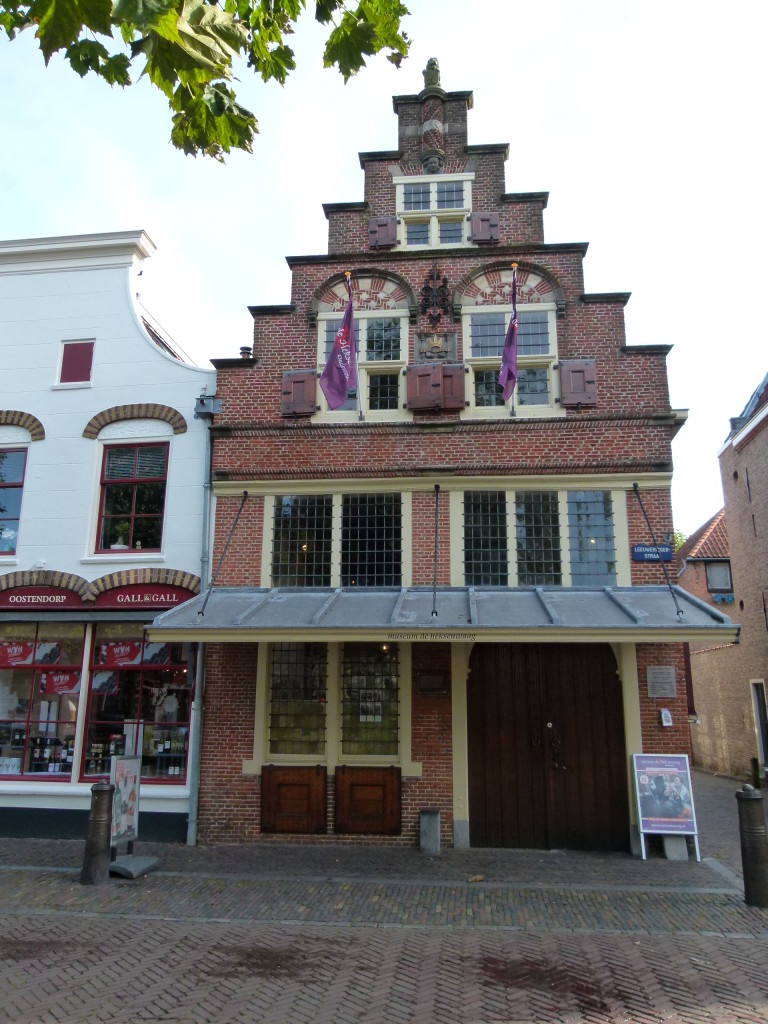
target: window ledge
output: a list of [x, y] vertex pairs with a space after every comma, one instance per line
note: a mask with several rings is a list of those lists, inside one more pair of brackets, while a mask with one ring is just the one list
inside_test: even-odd
[[51, 386], [51, 390], [69, 390], [91, 388], [93, 386], [91, 381], [87, 381], [85, 382], [73, 382], [57, 383]]
[[14, 565], [14, 566], [19, 564], [19, 558], [15, 555], [5, 556], [7, 555], [0, 555], [0, 567], [5, 566]]
[[161, 553], [148, 553], [141, 550], [124, 552], [122, 551], [117, 551], [85, 557], [79, 560], [81, 564], [101, 564], [108, 562], [124, 561], [130, 563], [140, 562], [143, 563], [161, 563], [165, 561], [165, 555]]

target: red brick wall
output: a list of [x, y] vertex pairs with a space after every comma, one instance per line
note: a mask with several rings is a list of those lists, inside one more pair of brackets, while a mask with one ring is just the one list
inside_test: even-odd
[[452, 788], [452, 741], [451, 698], [450, 691], [444, 695], [419, 695], [418, 690], [418, 679], [421, 673], [433, 674], [444, 673], [447, 679], [451, 680], [451, 650], [449, 644], [419, 644], [413, 646], [412, 661], [413, 694], [412, 701], [412, 759], [422, 764], [422, 778], [407, 780], [403, 803], [403, 831], [418, 843], [419, 811], [423, 808], [437, 807], [440, 811], [441, 843], [447, 846], [453, 846]]
[[253, 839], [260, 835], [260, 794], [259, 779], [242, 775], [242, 761], [253, 756], [257, 644], [223, 644], [207, 646], [207, 655], [199, 807], [199, 835], [202, 842], [236, 842]]
[[[688, 720], [683, 649], [682, 644], [637, 644], [637, 659], [643, 751], [650, 753], [681, 753], [690, 755], [691, 750]], [[649, 698], [647, 686], [647, 667], [652, 666], [671, 666], [675, 669], [677, 697]], [[661, 725], [660, 710], [666, 707], [672, 714], [673, 724], [670, 728]], [[629, 751], [636, 754], [640, 751]]]

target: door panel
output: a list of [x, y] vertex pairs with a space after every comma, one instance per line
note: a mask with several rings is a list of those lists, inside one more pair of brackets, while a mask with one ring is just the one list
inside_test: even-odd
[[470, 841], [473, 846], [584, 849], [626, 849], [628, 845], [628, 797], [621, 689], [612, 652], [606, 645], [476, 645], [471, 656], [468, 686]]

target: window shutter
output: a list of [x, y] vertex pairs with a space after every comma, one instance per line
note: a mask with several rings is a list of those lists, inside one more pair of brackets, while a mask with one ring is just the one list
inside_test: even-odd
[[596, 406], [597, 402], [596, 377], [596, 365], [594, 359], [573, 359], [560, 361], [559, 365], [560, 379], [560, 402], [565, 407], [588, 406]]
[[397, 222], [395, 217], [369, 218], [369, 246], [374, 249], [379, 248], [383, 248], [394, 247], [397, 242]]
[[324, 833], [326, 829], [326, 770], [323, 765], [303, 768], [282, 766], [264, 765], [262, 769], [261, 792], [262, 832], [267, 833], [292, 833], [297, 834]]
[[336, 767], [335, 782], [336, 805], [335, 810], [335, 832], [340, 833], [358, 833], [399, 835], [401, 831], [401, 773], [398, 767], [369, 768], [344, 766]]
[[465, 408], [465, 368], [463, 364], [442, 364], [442, 407], [446, 410], [459, 410]]
[[299, 417], [312, 415], [316, 410], [316, 382], [317, 376], [315, 370], [303, 370], [299, 371], [283, 371], [282, 378], [281, 415], [286, 416]]
[[412, 364], [406, 368], [406, 405], [409, 410], [432, 409], [439, 409], [442, 405], [442, 368], [440, 364]]
[[476, 243], [484, 243], [497, 242], [499, 239], [499, 216], [497, 212], [479, 212], [471, 214], [471, 240]]
[[63, 346], [62, 360], [59, 383], [84, 383], [90, 381], [94, 348], [94, 341], [84, 341], [80, 342], [65, 342]]

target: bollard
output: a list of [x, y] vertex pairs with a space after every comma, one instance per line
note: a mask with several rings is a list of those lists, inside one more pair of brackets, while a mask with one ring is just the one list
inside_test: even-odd
[[80, 881], [85, 885], [96, 885], [105, 884], [109, 881], [113, 798], [115, 786], [107, 782], [98, 782], [91, 786], [91, 806], [89, 815], [88, 832]]
[[746, 783], [736, 794], [738, 804], [740, 836], [745, 895], [745, 902], [749, 905], [764, 908], [768, 907], [768, 836], [765, 823], [762, 793]]

